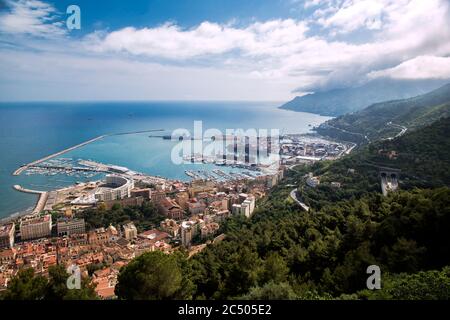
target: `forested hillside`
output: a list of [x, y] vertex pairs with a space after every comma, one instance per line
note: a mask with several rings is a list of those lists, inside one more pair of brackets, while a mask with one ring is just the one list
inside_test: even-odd
[[430, 124], [441, 118], [450, 116], [450, 84], [448, 84], [427, 94], [408, 99], [390, 101], [374, 104], [360, 111], [353, 113], [344, 115], [328, 121], [316, 130], [321, 134], [339, 138], [346, 140], [360, 142], [366, 142], [384, 138], [392, 137], [401, 132], [402, 126], [407, 128], [407, 130], [412, 131]]
[[411, 80], [377, 79], [369, 82], [361, 86], [346, 88], [341, 88], [330, 90], [317, 92], [297, 97], [281, 106], [282, 109], [313, 113], [330, 116], [337, 116], [360, 110], [372, 104], [389, 100], [409, 98], [423, 94], [435, 89], [446, 83], [442, 80]]
[[[201, 299], [450, 299], [450, 192], [448, 175], [450, 119], [446, 118], [426, 128], [407, 134], [399, 139], [374, 143], [346, 158], [333, 162], [319, 162], [312, 166], [299, 166], [288, 172], [285, 180], [260, 202], [252, 219], [237, 216], [227, 221], [223, 229], [227, 236], [224, 241], [211, 245], [191, 259], [170, 261], [161, 255], [161, 263], [167, 263], [173, 271], [170, 299], [179, 297]], [[397, 191], [384, 196], [380, 192], [379, 165], [396, 165], [408, 179]], [[149, 268], [144, 261], [151, 258], [138, 258], [140, 262], [132, 265], [138, 270], [124, 268], [119, 279], [119, 288], [131, 286], [136, 289], [123, 295], [122, 298], [140, 298], [147, 287], [134, 280], [133, 273], [144, 273]], [[366, 290], [366, 268], [370, 265], [379, 265], [382, 272], [382, 289], [374, 291]], [[289, 195], [294, 185], [299, 187], [301, 199], [312, 207], [309, 212], [302, 210]], [[316, 189], [304, 185], [304, 177], [309, 171], [320, 177], [322, 182]], [[387, 159], [385, 151], [396, 149], [397, 159]], [[330, 184], [333, 180], [340, 182], [342, 186], [333, 189]], [[143, 278], [144, 282], [154, 284], [158, 275], [153, 275], [149, 281]]]

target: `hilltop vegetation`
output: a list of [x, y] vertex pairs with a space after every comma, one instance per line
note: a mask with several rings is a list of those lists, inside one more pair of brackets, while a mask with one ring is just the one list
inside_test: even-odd
[[[186, 287], [182, 296], [197, 299], [450, 299], [450, 181], [446, 172], [449, 162], [450, 118], [445, 118], [434, 124], [391, 141], [379, 141], [363, 148], [351, 155], [335, 162], [320, 162], [310, 166], [299, 166], [289, 171], [285, 180], [260, 202], [252, 218], [234, 217], [224, 223], [223, 230], [228, 235], [224, 241], [211, 245], [181, 265], [171, 261], [173, 274], [184, 270]], [[161, 292], [154, 275], [146, 275], [150, 267], [144, 260], [165, 264], [162, 257], [143, 258], [122, 270], [118, 288], [126, 288], [131, 283], [137, 298], [151, 298]], [[401, 185], [403, 189], [384, 197], [380, 192], [378, 165], [396, 166], [402, 169], [402, 175], [408, 182]], [[366, 289], [367, 267], [374, 264], [380, 266], [382, 273], [382, 290], [370, 291]], [[303, 211], [289, 196], [294, 184], [300, 188], [302, 199], [312, 207], [309, 212]], [[303, 182], [305, 173], [310, 171], [322, 178], [318, 188], [306, 187]], [[396, 149], [397, 159], [387, 158], [385, 151]], [[342, 188], [332, 189], [331, 181], [339, 181]], [[181, 288], [179, 279], [172, 289], [175, 294]], [[135, 282], [134, 274], [142, 274], [140, 281]], [[422, 190], [416, 186], [431, 188]]]
[[[309, 213], [303, 212], [288, 200], [288, 189], [281, 187], [276, 189], [260, 207], [252, 220], [245, 222], [231, 221], [228, 225], [227, 240], [209, 248], [193, 258], [193, 272], [197, 298], [267, 297], [288, 299], [337, 298], [344, 294], [357, 294], [365, 288], [367, 265], [378, 264], [385, 275], [404, 272], [415, 273], [421, 270], [440, 269], [450, 263], [450, 237], [447, 231], [450, 226], [450, 189], [403, 191], [385, 198], [373, 192], [358, 200], [338, 202]], [[448, 275], [447, 271], [446, 297], [449, 298]], [[408, 298], [406, 293], [399, 298]]]
[[[193, 275], [197, 288], [194, 298], [224, 298], [337, 299], [450, 299], [450, 237], [447, 230], [450, 226], [450, 174], [448, 170], [450, 162], [450, 118], [445, 118], [425, 128], [405, 135], [392, 141], [380, 141], [369, 145], [350, 156], [334, 162], [320, 162], [310, 166], [300, 166], [290, 171], [284, 183], [274, 189], [266, 200], [260, 204], [255, 216], [249, 221], [235, 219], [228, 222], [226, 226], [227, 240], [206, 250], [193, 258]], [[385, 197], [381, 195], [378, 166], [396, 166], [402, 170], [402, 189]], [[365, 290], [366, 267], [373, 264], [381, 266], [383, 290], [374, 292]], [[298, 185], [304, 202], [311, 206], [310, 212], [303, 211], [288, 197], [294, 183]], [[303, 182], [304, 174], [311, 171], [322, 178], [318, 188], [306, 187]], [[397, 158], [389, 159], [384, 151], [396, 150]], [[331, 181], [341, 182], [341, 188], [331, 188]]]
[[347, 114], [328, 121], [316, 130], [321, 134], [331, 136], [346, 140], [358, 142], [365, 142], [364, 136], [367, 136], [369, 141], [395, 136], [401, 130], [398, 126], [406, 126], [408, 130], [412, 131], [430, 124], [444, 117], [450, 116], [450, 83], [440, 88], [426, 94], [412, 98], [401, 100], [390, 101], [374, 104], [360, 111], [351, 114]]
[[314, 113], [329, 116], [337, 116], [360, 110], [372, 104], [389, 100], [410, 98], [428, 92], [437, 88], [443, 84], [441, 80], [432, 81], [428, 80], [424, 81], [418, 80], [402, 80], [380, 79], [371, 81], [364, 85], [359, 87], [341, 89], [337, 89], [309, 94], [297, 97], [281, 106], [282, 109]]
[[[297, 167], [290, 179], [289, 183], [298, 185], [303, 201], [306, 205], [318, 208], [337, 201], [347, 199], [356, 199], [370, 192], [380, 192], [380, 167], [385, 167], [400, 170], [399, 177], [399, 186], [403, 189], [410, 190], [416, 187], [425, 188], [433, 188], [445, 186], [450, 186], [450, 134], [450, 118], [444, 118], [427, 127], [413, 132], [407, 133], [403, 136], [393, 140], [378, 141], [362, 147], [356, 152], [338, 161], [330, 162], [318, 162], [311, 166], [303, 167]], [[315, 188], [307, 187], [303, 176], [310, 172], [320, 177], [321, 184]], [[332, 187], [332, 182], [340, 182], [340, 188]]]

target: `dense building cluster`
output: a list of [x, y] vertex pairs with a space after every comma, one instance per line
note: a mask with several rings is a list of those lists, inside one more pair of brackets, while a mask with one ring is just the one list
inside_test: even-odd
[[[190, 256], [204, 249], [208, 243], [220, 241], [225, 237], [220, 232], [221, 222], [233, 215], [251, 217], [260, 198], [283, 177], [284, 167], [274, 174], [261, 176], [254, 179], [227, 181], [195, 180], [190, 183], [161, 179], [146, 183], [144, 178], [135, 180], [131, 176], [116, 174], [107, 176], [105, 181], [89, 183], [82, 187], [63, 188], [64, 196], [59, 195], [60, 190], [55, 191], [51, 197], [52, 205], [38, 214], [24, 217], [15, 222], [0, 226], [0, 290], [7, 288], [9, 280], [22, 268], [33, 268], [37, 274], [47, 275], [49, 267], [58, 264], [67, 268], [73, 265], [79, 267], [84, 277], [89, 277], [99, 297], [107, 299], [114, 298], [114, 290], [120, 268], [126, 265], [133, 259], [146, 252], [158, 250], [168, 254], [185, 247]], [[132, 221], [119, 225], [107, 225], [100, 228], [89, 229], [80, 213], [89, 208], [102, 208], [107, 211], [115, 206], [126, 207], [138, 207], [145, 202], [152, 202], [158, 213], [164, 217], [162, 221], [149, 230], [139, 230]], [[87, 198], [86, 190], [95, 190], [95, 202], [79, 201]]]

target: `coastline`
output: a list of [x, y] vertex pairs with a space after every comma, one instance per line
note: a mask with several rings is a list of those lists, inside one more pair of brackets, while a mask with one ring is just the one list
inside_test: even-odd
[[[136, 133], [153, 132], [163, 131], [165, 129], [152, 129], [150, 130], [122, 131], [117, 130], [117, 132], [110, 133], [104, 134], [78, 144], [57, 152], [53, 153], [42, 158], [37, 160], [32, 161], [17, 168], [12, 174], [16, 176], [23, 174], [28, 168], [39, 165], [41, 163], [69, 152], [82, 147], [86, 145], [102, 139], [109, 136], [117, 136]], [[32, 210], [29, 208], [22, 211], [15, 212], [11, 213], [6, 213], [4, 217], [0, 217], [0, 221], [4, 222], [6, 220], [13, 220], [25, 215], [30, 214], [36, 211], [39, 204], [40, 200], [44, 198], [45, 193], [37, 192], [30, 192], [38, 195], [36, 202], [36, 204]], [[297, 133], [307, 136], [321, 136], [317, 134], [317, 132], [313, 131], [312, 125], [316, 125], [318, 124], [312, 121], [308, 132]], [[305, 112], [299, 112], [291, 110], [283, 110], [294, 112], [298, 114], [304, 113], [313, 115], [317, 115], [317, 114]], [[308, 120], [305, 119], [305, 124], [309, 123]], [[17, 191], [22, 191], [15, 188], [13, 188]], [[326, 120], [321, 119], [322, 122], [325, 122]], [[295, 128], [293, 132], [296, 132]]]
[[63, 150], [49, 155], [42, 158], [29, 163], [21, 166], [12, 173], [12, 175], [17, 176], [19, 175], [30, 167], [34, 166], [40, 163], [44, 162], [53, 158], [64, 154], [91, 143], [99, 140], [102, 139], [108, 135], [102, 135], [100, 136], [99, 136], [89, 140]]
[[44, 191], [33, 190], [24, 188], [19, 185], [14, 185], [13, 188], [15, 191], [26, 193], [38, 195], [35, 206], [27, 208], [23, 211], [16, 212], [9, 215], [0, 219], [0, 223], [8, 223], [19, 219], [25, 216], [34, 215], [40, 212], [43, 208], [47, 200], [48, 196], [48, 192]]

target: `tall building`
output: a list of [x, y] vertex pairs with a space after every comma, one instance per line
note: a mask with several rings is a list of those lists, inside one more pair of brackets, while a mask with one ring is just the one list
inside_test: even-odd
[[58, 236], [69, 236], [73, 234], [80, 234], [85, 233], [85, 223], [84, 219], [59, 219], [57, 222], [57, 232]]
[[130, 223], [123, 225], [124, 233], [124, 238], [127, 240], [132, 240], [136, 238], [137, 238], [137, 229], [133, 223]]
[[192, 223], [189, 221], [184, 221], [181, 226], [181, 241], [182, 245], [186, 247], [190, 247], [191, 243], [192, 243], [192, 239], [194, 235], [194, 232]]
[[214, 191], [215, 185], [216, 184], [212, 181], [206, 180], [196, 180], [192, 181], [190, 186], [188, 189], [189, 194], [191, 198], [195, 197], [198, 193], [203, 192], [210, 192]]
[[190, 214], [193, 215], [204, 213], [206, 206], [203, 202], [197, 201], [197, 199], [193, 198], [188, 203], [188, 209]]
[[159, 213], [171, 219], [182, 219], [184, 212], [181, 208], [175, 201], [168, 197], [166, 197], [166, 198], [160, 201], [158, 207]]
[[24, 240], [34, 239], [43, 237], [47, 237], [51, 235], [52, 225], [52, 220], [51, 215], [46, 215], [36, 217], [28, 218], [21, 221], [20, 225], [20, 229], [21, 239]]
[[256, 202], [254, 197], [253, 196], [249, 196], [240, 204], [233, 204], [232, 207], [232, 214], [235, 215], [242, 215], [248, 218], [252, 215], [255, 208], [255, 204]]
[[0, 226], [0, 249], [5, 248], [12, 248], [14, 244], [15, 224], [13, 223], [12, 223]]

